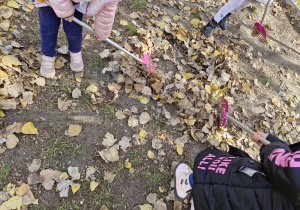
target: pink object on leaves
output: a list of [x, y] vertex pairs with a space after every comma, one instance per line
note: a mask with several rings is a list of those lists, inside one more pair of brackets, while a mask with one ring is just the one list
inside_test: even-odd
[[261, 24], [257, 22], [254, 24], [254, 28], [257, 28], [255, 29], [259, 32], [259, 36], [258, 37], [260, 41], [264, 43], [265, 42], [266, 42], [267, 33], [264, 26]]
[[151, 56], [150, 56], [146, 54], [145, 55], [144, 53], [143, 58], [141, 58], [143, 64], [146, 64], [148, 72], [149, 73], [154, 73], [155, 71], [155, 66], [153, 61], [152, 60]]
[[225, 125], [227, 121], [227, 116], [229, 113], [229, 105], [227, 100], [223, 98], [220, 98], [220, 105], [221, 105], [223, 110], [221, 111], [223, 111], [222, 116], [223, 120], [222, 118], [222, 123], [221, 125], [222, 127], [225, 126]]

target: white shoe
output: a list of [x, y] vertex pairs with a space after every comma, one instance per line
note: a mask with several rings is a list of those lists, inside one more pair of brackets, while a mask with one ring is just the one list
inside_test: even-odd
[[195, 210], [193, 198], [191, 198], [190, 203], [191, 207], [190, 210]]
[[51, 78], [55, 76], [55, 69], [54, 67], [55, 57], [51, 57], [43, 55], [42, 58], [42, 60], [40, 70], [40, 74], [44, 77]]
[[182, 163], [178, 165], [175, 170], [174, 175], [175, 191], [174, 189], [176, 199], [180, 200], [178, 201], [183, 201], [192, 189], [191, 184], [190, 186], [189, 177], [192, 172], [193, 174], [193, 172], [189, 166], [185, 164]]
[[82, 71], [84, 67], [83, 63], [82, 56], [81, 52], [75, 53], [70, 52], [71, 62], [70, 66], [72, 71], [77, 72], [78, 72]]

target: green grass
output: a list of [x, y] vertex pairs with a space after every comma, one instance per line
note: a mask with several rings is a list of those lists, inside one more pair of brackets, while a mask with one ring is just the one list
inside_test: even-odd
[[6, 179], [8, 175], [11, 171], [12, 169], [12, 165], [13, 167], [12, 163], [7, 160], [3, 160], [1, 161], [0, 172], [0, 183], [5, 179]]
[[80, 151], [81, 145], [76, 144], [67, 137], [63, 136], [59, 136], [53, 133], [51, 134], [45, 138], [45, 141], [47, 145], [44, 149], [43, 147], [42, 155], [44, 159], [47, 164], [51, 164], [55, 158], [56, 159], [59, 160], [55, 163], [61, 162], [60, 163], [64, 160], [65, 156], [69, 157], [73, 157], [80, 153]]
[[134, 25], [130, 23], [126, 26], [125, 30], [128, 32], [129, 37], [130, 36], [139, 36], [138, 32], [137, 31], [137, 27]]
[[254, 6], [250, 6], [249, 9], [251, 12], [255, 13], [257, 8]]
[[31, 27], [27, 28], [26, 38], [31, 42], [34, 41], [40, 41], [39, 26], [37, 27]]
[[152, 121], [151, 120], [152, 124], [152, 125], [155, 131], [155, 133], [162, 131], [162, 130], [165, 126], [165, 123], [155, 119]]
[[132, 0], [132, 5], [135, 9], [140, 11], [141, 10], [146, 8], [147, 6], [147, 1], [145, 0]]
[[91, 97], [91, 95], [87, 94], [84, 95], [80, 97], [79, 96], [79, 100], [80, 104], [81, 104], [87, 108], [91, 106], [92, 106]]
[[32, 210], [46, 210], [48, 209], [40, 204], [32, 204], [34, 205], [29, 205], [29, 209]]
[[72, 89], [70, 84], [66, 83], [62, 83], [62, 84], [57, 87], [59, 87], [59, 91], [65, 96], [62, 97], [71, 97], [72, 95]]
[[266, 45], [269, 46], [271, 42], [270, 39], [267, 38], [265, 42]]
[[105, 115], [105, 121], [108, 122], [113, 122], [111, 121], [115, 120], [115, 112], [116, 114], [115, 108], [114, 106], [109, 104], [105, 104], [104, 108], [103, 106], [103, 111]]
[[156, 166], [152, 166], [150, 169], [146, 170], [145, 169], [142, 173], [145, 178], [145, 182], [144, 187], [152, 192], [159, 192], [159, 187], [163, 187], [164, 189], [168, 189], [168, 186], [170, 182], [171, 177], [170, 176], [167, 172], [160, 172], [158, 168]]
[[129, 152], [129, 160], [131, 163], [133, 167], [134, 165], [135, 169], [136, 167], [142, 165], [142, 160], [140, 159], [141, 155], [141, 151], [140, 150], [136, 150], [130, 149]]
[[103, 68], [106, 64], [106, 60], [101, 58], [98, 54], [97, 56], [89, 57], [85, 58], [90, 61], [88, 63], [87, 67], [88, 66], [90, 68]]
[[269, 81], [271, 79], [264, 73], [262, 75], [262, 81], [265, 86]]
[[[95, 192], [92, 192], [92, 200], [94, 204], [94, 208], [96, 209], [100, 209], [101, 206], [104, 205], [108, 208], [111, 209], [120, 209], [121, 206], [123, 210], [127, 208], [125, 207], [129, 205], [128, 204], [125, 199], [121, 197], [121, 195], [114, 194], [111, 187], [110, 183], [108, 181], [104, 180], [102, 184], [101, 182], [100, 185], [102, 187], [98, 187]], [[121, 204], [116, 204], [119, 203]]]
[[55, 210], [69, 210], [71, 206], [70, 203], [71, 202], [66, 202], [64, 203], [65, 202], [57, 204], [56, 203]]

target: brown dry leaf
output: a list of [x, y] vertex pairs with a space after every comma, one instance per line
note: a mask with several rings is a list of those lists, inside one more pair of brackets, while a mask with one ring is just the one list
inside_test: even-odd
[[58, 99], [58, 107], [60, 111], [65, 111], [67, 110], [70, 105], [71, 107], [72, 101], [73, 100], [66, 100], [68, 99], [63, 100], [59, 98]]
[[80, 136], [78, 135], [80, 134], [82, 130], [82, 126], [78, 125], [70, 124], [68, 130], [68, 136], [72, 137], [76, 136]]
[[46, 190], [51, 190], [56, 180], [57, 181], [58, 181], [61, 174], [61, 172], [59, 171], [54, 170], [50, 169], [45, 169], [40, 172], [40, 175], [42, 178], [43, 179], [42, 184]]
[[6, 146], [8, 149], [12, 149], [16, 147], [16, 146], [19, 142], [19, 141], [18, 137], [13, 134], [9, 134], [7, 137], [6, 144]]
[[116, 118], [120, 120], [126, 118], [126, 114], [125, 116], [122, 110], [120, 110], [115, 113]]
[[30, 186], [28, 184], [22, 183], [20, 187], [16, 188], [16, 195], [22, 196], [29, 192], [30, 188]]
[[64, 67], [64, 63], [62, 61], [58, 60], [56, 60], [54, 65], [55, 69], [62, 69], [60, 68]]
[[108, 88], [110, 91], [117, 92], [121, 89], [121, 86], [115, 83], [109, 83], [108, 86]]

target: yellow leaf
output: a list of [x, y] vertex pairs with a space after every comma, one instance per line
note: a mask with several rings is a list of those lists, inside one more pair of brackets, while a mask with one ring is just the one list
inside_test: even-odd
[[10, 183], [7, 185], [7, 192], [12, 196], [14, 196], [15, 192], [15, 185]]
[[3, 111], [1, 109], [0, 112], [0, 116], [1, 118], [5, 117], [5, 115]]
[[2, 63], [7, 66], [12, 67], [12, 65], [22, 65], [20, 61], [17, 59], [19, 58], [17, 58], [12, 55], [5, 55], [7, 56], [3, 56], [2, 59]]
[[214, 57], [216, 57], [221, 54], [220, 53], [219, 51], [215, 51], [214, 53]]
[[206, 104], [204, 105], [206, 106], [204, 106], [207, 112], [213, 111], [212, 110], [212, 108], [210, 104], [208, 103]]
[[8, 76], [9, 75], [5, 72], [1, 70], [0, 71], [0, 78], [7, 78]]
[[194, 125], [195, 121], [194, 117], [193, 116], [189, 116], [189, 118], [184, 120], [187, 125]]
[[32, 10], [35, 8], [30, 4], [27, 4], [27, 7]]
[[58, 60], [56, 60], [54, 64], [55, 69], [62, 69], [60, 68], [64, 67], [64, 63], [62, 61]]
[[217, 91], [218, 89], [218, 85], [215, 83], [211, 83], [210, 86], [212, 91]]
[[245, 41], [244, 40], [240, 40], [239, 43], [241, 45], [245, 45]]
[[191, 8], [189, 6], [187, 6], [183, 8], [185, 9], [183, 10], [189, 11]]
[[179, 29], [177, 35], [176, 33], [177, 38], [181, 41], [184, 41], [186, 38], [186, 34], [184, 30], [183, 29]]
[[151, 159], [155, 158], [154, 157], [154, 153], [153, 152], [149, 150], [147, 153], [147, 156]]
[[299, 45], [300, 45], [300, 38], [296, 43]]
[[288, 117], [287, 120], [287, 122], [293, 121], [294, 120], [293, 117]]
[[126, 168], [130, 169], [132, 166], [133, 165], [129, 162], [125, 162], [125, 168]]
[[149, 49], [148, 45], [144, 44], [142, 44], [142, 52], [144, 52], [148, 50]]
[[147, 97], [139, 96], [138, 99], [142, 104], [146, 104], [150, 101], [149, 100]]
[[91, 191], [94, 191], [97, 187], [99, 184], [98, 182], [92, 181], [90, 183], [90, 187]]
[[97, 87], [96, 86], [92, 84], [91, 86], [90, 84], [89, 88], [88, 86], [86, 90], [88, 92], [93, 92], [93, 93], [97, 92]]
[[140, 207], [140, 210], [152, 210], [153, 209], [151, 205], [149, 204], [146, 204], [138, 206]]
[[177, 21], [178, 19], [179, 21], [179, 16], [177, 15], [176, 14], [173, 18], [173, 20]]
[[187, 81], [188, 80], [194, 77], [195, 75], [191, 73], [185, 73], [185, 77]]
[[193, 14], [196, 14], [199, 10], [198, 11], [198, 6], [196, 6], [192, 11]]
[[77, 80], [75, 81], [80, 83], [82, 79], [79, 77], [78, 77], [75, 79]]
[[141, 129], [139, 135], [140, 140], [143, 141], [144, 141], [148, 133], [143, 129]]
[[195, 26], [198, 26], [199, 22], [199, 19], [195, 18], [193, 19], [192, 19], [190, 23]]
[[122, 26], [127, 26], [128, 24], [129, 23], [125, 20], [121, 20], [120, 23]]
[[159, 99], [159, 94], [153, 99], [155, 100]]
[[72, 137], [77, 136], [81, 133], [82, 127], [83, 126], [78, 125], [70, 124], [68, 130], [68, 136]]
[[177, 150], [177, 152], [180, 156], [181, 154], [182, 156], [183, 150], [181, 146], [177, 144], [176, 146]]
[[162, 193], [166, 191], [166, 189], [162, 188], [164, 187], [159, 186], [159, 191]]
[[72, 183], [71, 188], [74, 195], [78, 190], [79, 190], [81, 185], [77, 183]]
[[70, 177], [69, 176], [66, 172], [65, 172], [61, 173], [61, 175], [59, 177], [60, 180], [66, 180]]
[[19, 4], [15, 1], [14, 0], [10, 0], [7, 2], [7, 6], [18, 9], [20, 8]]
[[238, 55], [236, 53], [234, 56], [233, 54], [233, 59], [237, 61], [238, 59]]
[[15, 197], [11, 197], [7, 202], [6, 200], [6, 207], [13, 209], [20, 209], [22, 204], [22, 197], [20, 196], [13, 196]]
[[21, 130], [22, 133], [25, 134], [38, 134], [38, 129], [34, 127], [33, 123], [32, 122], [28, 122], [24, 124]]

